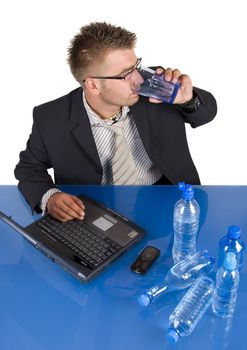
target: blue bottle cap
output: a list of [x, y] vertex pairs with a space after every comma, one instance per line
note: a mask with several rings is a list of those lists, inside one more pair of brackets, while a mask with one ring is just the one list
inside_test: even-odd
[[215, 258], [211, 256], [209, 256], [210, 267], [211, 265], [212, 267], [215, 263]]
[[179, 182], [178, 185], [178, 189], [182, 191], [183, 191], [186, 185], [185, 182], [181, 181], [183, 182]]
[[239, 239], [241, 235], [241, 230], [239, 226], [235, 225], [232, 225], [228, 227], [228, 231], [227, 236], [232, 239]]
[[192, 185], [188, 184], [186, 186], [185, 182], [179, 182], [178, 185], [179, 190], [183, 191], [182, 192], [182, 198], [185, 200], [190, 200], [194, 198], [194, 191]]
[[145, 307], [149, 305], [150, 304], [150, 300], [149, 296], [145, 293], [143, 293], [143, 294], [139, 296], [137, 300], [138, 302], [141, 306], [145, 306]]
[[177, 342], [180, 337], [180, 336], [176, 329], [173, 328], [169, 328], [167, 332], [167, 339], [169, 343], [173, 344]]
[[[206, 259], [207, 265], [205, 266], [208, 266], [211, 272], [211, 270], [213, 270], [215, 262], [215, 258], [209, 254], [208, 250], [202, 250], [204, 251], [199, 251], [193, 256], [196, 257], [196, 256], [200, 258], [200, 255]], [[200, 265], [200, 262], [199, 263]]]
[[232, 271], [236, 269], [237, 265], [237, 258], [235, 253], [233, 252], [228, 252], [226, 255], [223, 265], [226, 270]]

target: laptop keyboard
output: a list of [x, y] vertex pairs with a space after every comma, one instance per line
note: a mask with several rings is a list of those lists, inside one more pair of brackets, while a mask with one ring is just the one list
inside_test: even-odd
[[41, 231], [51, 239], [58, 240], [74, 251], [80, 258], [92, 267], [96, 267], [108, 259], [114, 254], [121, 248], [118, 244], [107, 237], [87, 224], [80, 221], [70, 221], [63, 223], [61, 223], [49, 216], [46, 216], [40, 220], [37, 224], [41, 229]]

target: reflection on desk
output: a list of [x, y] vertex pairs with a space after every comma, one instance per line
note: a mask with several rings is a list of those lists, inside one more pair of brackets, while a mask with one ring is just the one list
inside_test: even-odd
[[[82, 284], [40, 253], [4, 222], [0, 222], [0, 350], [24, 349], [29, 350], [49, 350], [53, 349], [66, 350], [82, 350], [126, 350], [175, 349], [165, 341], [169, 315], [186, 291], [170, 293], [145, 309], [138, 304], [136, 299], [140, 292], [161, 280], [172, 265], [171, 250], [173, 241], [172, 222], [174, 204], [181, 196], [176, 186], [122, 186], [61, 186], [63, 190], [73, 194], [85, 193], [129, 218], [145, 229], [148, 233], [146, 237], [96, 278], [87, 285]], [[195, 186], [195, 196], [201, 208], [200, 228], [197, 244], [198, 249], [208, 249], [213, 256], [217, 257], [219, 240], [225, 233], [228, 225], [237, 224], [242, 228], [242, 237], [246, 242], [247, 222], [247, 186]], [[247, 322], [246, 303], [247, 291], [246, 260], [240, 275], [240, 284], [235, 312], [232, 320], [222, 320], [216, 317], [208, 310], [191, 335], [180, 339], [177, 349], [218, 349], [245, 349], [244, 336]], [[26, 226], [40, 216], [33, 215], [16, 186], [0, 186], [0, 209], [9, 215], [22, 226]], [[161, 249], [161, 254], [146, 275], [140, 276], [133, 273], [129, 267], [146, 245], [152, 245]]]

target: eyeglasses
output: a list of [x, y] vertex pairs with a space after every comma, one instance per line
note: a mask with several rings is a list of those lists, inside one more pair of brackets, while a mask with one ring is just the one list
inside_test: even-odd
[[[141, 64], [142, 58], [139, 58], [136, 63], [134, 67], [131, 70], [126, 73], [122, 75], [110, 76], [102, 77], [104, 76], [95, 76], [89, 78], [95, 79], [101, 79], [118, 80], [128, 80], [130, 79], [132, 75], [135, 70], [140, 71], [141, 67]], [[82, 81], [84, 83], [88, 78], [87, 78]]]

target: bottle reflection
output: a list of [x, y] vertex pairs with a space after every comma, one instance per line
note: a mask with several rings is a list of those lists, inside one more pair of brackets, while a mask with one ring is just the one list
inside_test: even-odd
[[212, 350], [221, 349], [227, 349], [229, 344], [229, 340], [232, 326], [233, 319], [233, 315], [232, 317], [226, 318], [224, 319], [216, 317], [212, 317], [211, 324], [211, 332], [210, 336], [212, 345]]

